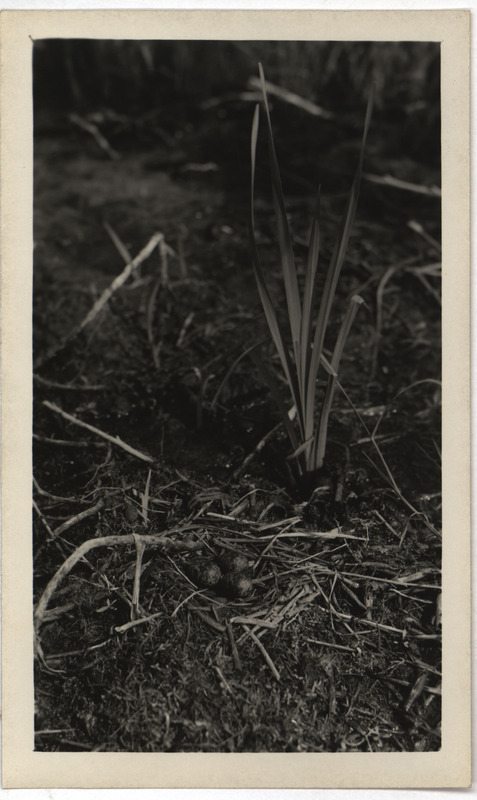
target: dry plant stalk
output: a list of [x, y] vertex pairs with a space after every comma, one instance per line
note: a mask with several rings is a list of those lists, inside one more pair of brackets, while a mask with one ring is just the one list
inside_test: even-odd
[[[146, 535], [130, 534], [112, 535], [89, 539], [77, 548], [63, 563], [50, 580], [40, 598], [34, 613], [34, 629], [37, 638], [50, 600], [61, 582], [71, 571], [76, 564], [90, 551], [97, 548], [130, 545], [137, 545], [139, 540], [141, 547], [153, 546], [166, 551], [180, 552], [187, 551], [196, 551], [202, 549], [203, 545], [202, 541], [190, 542], [182, 542], [173, 540], [169, 538], [172, 533], [179, 533], [199, 526], [185, 525], [171, 530], [164, 534], [150, 534]], [[37, 648], [41, 653], [41, 649], [37, 640]]]
[[84, 428], [114, 444], [129, 453], [144, 461], [151, 463], [154, 463], [154, 459], [151, 457], [132, 447], [123, 441], [117, 436], [115, 437], [103, 431], [96, 427], [89, 424], [66, 412], [54, 403], [44, 400], [43, 404], [52, 411], [59, 414], [64, 418], [80, 427]]

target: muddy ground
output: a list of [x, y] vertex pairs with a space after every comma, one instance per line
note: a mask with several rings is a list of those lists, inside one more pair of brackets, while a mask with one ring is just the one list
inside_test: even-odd
[[[55, 586], [39, 627], [35, 676], [37, 749], [45, 751], [214, 752], [324, 752], [437, 750], [440, 746], [440, 246], [439, 157], [426, 144], [426, 130], [408, 110], [395, 121], [378, 108], [373, 119], [358, 212], [328, 331], [332, 345], [349, 296], [359, 293], [365, 300], [347, 343], [333, 408], [325, 466], [309, 489], [295, 485], [287, 456], [291, 451], [268, 389], [253, 358], [242, 353], [267, 334], [252, 269], [247, 229], [250, 128], [254, 102], [226, 97], [218, 103], [142, 116], [93, 111], [74, 117], [37, 108], [35, 134], [34, 307], [34, 590], [37, 603], [57, 570], [85, 542], [83, 555]], [[272, 117], [296, 256], [302, 266], [317, 187], [321, 183], [323, 243], [320, 264], [328, 264], [358, 154], [364, 108], [353, 117], [323, 120], [275, 99]], [[265, 145], [260, 151], [256, 215], [263, 260], [278, 289], [279, 269]], [[105, 290], [158, 231], [162, 241], [81, 331], [77, 329]], [[222, 571], [221, 582], [207, 587], [207, 570]], [[266, 340], [261, 350], [273, 368], [279, 367]], [[233, 553], [243, 558], [233, 566], [223, 559]]]

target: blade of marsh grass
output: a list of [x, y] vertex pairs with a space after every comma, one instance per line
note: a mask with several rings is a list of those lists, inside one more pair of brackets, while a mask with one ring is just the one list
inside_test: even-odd
[[259, 63], [259, 70], [267, 123], [267, 134], [271, 171], [273, 196], [277, 223], [278, 238], [288, 311], [296, 367], [300, 371], [300, 346], [301, 306], [296, 269], [288, 223], [278, 164], [275, 149], [265, 84], [265, 79], [262, 67]]
[[323, 366], [326, 372], [330, 375], [337, 376], [337, 374], [332, 367], [330, 363], [323, 353], [322, 353], [320, 357], [320, 362]]
[[338, 371], [344, 347], [350, 331], [351, 326], [357, 313], [358, 309], [364, 302], [361, 297], [356, 295], [352, 297], [346, 314], [341, 325], [337, 339], [331, 362], [331, 367], [335, 374], [329, 374], [327, 388], [323, 402], [318, 433], [313, 442], [313, 461], [315, 469], [322, 468], [326, 446], [329, 416], [338, 378]]
[[320, 313], [317, 325], [318, 333], [321, 334], [321, 328], [326, 329], [332, 304], [336, 290], [337, 284], [346, 252], [355, 215], [360, 187], [365, 148], [371, 116], [374, 94], [374, 84], [373, 84], [368, 103], [362, 139], [357, 170], [348, 197], [345, 212], [342, 218], [336, 244], [328, 272]]
[[[323, 464], [330, 410], [337, 381], [337, 371], [347, 337], [361, 298], [353, 298], [341, 326], [330, 365], [322, 353], [332, 305], [354, 222], [362, 174], [365, 147], [371, 118], [374, 96], [374, 83], [369, 96], [357, 167], [340, 224], [334, 251], [327, 271], [316, 323], [313, 331], [312, 316], [316, 291], [320, 241], [319, 196], [310, 234], [303, 293], [301, 298], [273, 135], [263, 67], [259, 63], [259, 74], [265, 112], [273, 198], [282, 271], [292, 346], [289, 351], [285, 334], [276, 314], [262, 268], [256, 241], [254, 218], [254, 189], [259, 118], [259, 106], [255, 108], [251, 139], [251, 182], [249, 230], [255, 276], [266, 320], [296, 409], [299, 432], [291, 422], [281, 391], [271, 371], [260, 361], [259, 367], [267, 382], [281, 415], [293, 448], [290, 458], [295, 460], [301, 475], [314, 472]], [[318, 370], [322, 363], [329, 374], [318, 431], [315, 427], [315, 402]]]
[[249, 230], [252, 258], [258, 290], [269, 329], [282, 365], [296, 408], [301, 408], [298, 382], [288, 350], [282, 330], [275, 312], [265, 279], [256, 243], [254, 215], [254, 190], [256, 159], [256, 149], [259, 120], [259, 105], [255, 109], [252, 127], [251, 146], [251, 184]]
[[244, 350], [234, 361], [228, 370], [225, 376], [221, 382], [210, 404], [210, 410], [212, 411], [215, 407], [218, 401], [218, 399], [226, 383], [240, 362], [255, 349], [268, 342], [270, 337], [267, 336], [265, 339], [260, 340]]
[[350, 236], [356, 210], [362, 173], [364, 153], [371, 117], [374, 97], [374, 83], [368, 101], [358, 165], [342, 219], [336, 244], [328, 270], [325, 285], [317, 319], [309, 370], [306, 377], [307, 387], [305, 406], [306, 411], [305, 428], [305, 439], [312, 435], [313, 427], [313, 416], [316, 386], [316, 377], [332, 304]]
[[[260, 372], [263, 376], [269, 388], [271, 394], [278, 408], [286, 431], [293, 448], [294, 452], [298, 451], [301, 445], [299, 438], [291, 420], [281, 393], [272, 371], [268, 367], [264, 360], [257, 351], [253, 351], [252, 356]], [[303, 471], [302, 465], [297, 458], [297, 465], [300, 476]]]
[[287, 456], [287, 460], [291, 460], [295, 458], [298, 458], [306, 449], [310, 443], [310, 441], [314, 441], [312, 436], [311, 439], [304, 442], [299, 445], [299, 446], [294, 452]]
[[316, 283], [319, 254], [320, 240], [320, 222], [319, 218], [320, 210], [320, 193], [319, 191], [316, 205], [316, 209], [311, 228], [307, 258], [305, 284], [303, 294], [303, 303], [300, 334], [301, 380], [300, 388], [303, 399], [306, 397], [306, 383], [305, 378], [308, 369], [311, 353], [312, 314], [314, 301], [316, 292]]

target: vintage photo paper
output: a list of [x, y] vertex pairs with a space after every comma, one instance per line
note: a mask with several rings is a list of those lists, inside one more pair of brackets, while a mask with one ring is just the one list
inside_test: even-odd
[[469, 11], [8, 11], [1, 14], [2, 470], [2, 773], [4, 788], [460, 788], [470, 785], [470, 356]]

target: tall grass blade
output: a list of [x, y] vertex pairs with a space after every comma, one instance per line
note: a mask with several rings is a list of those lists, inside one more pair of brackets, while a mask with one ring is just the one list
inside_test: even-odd
[[[280, 413], [284, 426], [294, 451], [291, 457], [292, 458], [295, 453], [300, 454], [301, 442], [291, 420], [286, 406], [275, 378], [272, 371], [261, 357], [259, 353], [254, 350], [252, 356], [261, 374], [264, 378]], [[299, 475], [304, 473], [303, 465], [297, 457], [297, 467]]]
[[300, 390], [303, 398], [306, 398], [306, 377], [308, 370], [311, 352], [312, 316], [313, 308], [316, 292], [316, 283], [320, 242], [320, 193], [319, 191], [316, 205], [316, 209], [311, 228], [307, 258], [305, 282], [303, 293], [303, 302], [300, 337], [301, 371], [301, 383]]
[[273, 197], [277, 223], [278, 238], [290, 327], [296, 366], [300, 370], [300, 348], [301, 306], [295, 262], [292, 247], [281, 181], [274, 143], [262, 64], [259, 64], [259, 70], [267, 123], [267, 133], [271, 172]]
[[365, 147], [370, 123], [374, 98], [374, 83], [369, 97], [360, 151], [358, 165], [342, 219], [336, 244], [328, 270], [316, 325], [309, 371], [307, 375], [307, 388], [305, 406], [306, 410], [305, 431], [305, 439], [309, 436], [313, 428], [313, 415], [316, 387], [316, 378], [330, 313], [339, 277], [346, 252], [357, 206], [361, 179]]
[[298, 410], [301, 428], [302, 423], [300, 395], [297, 376], [287, 348], [286, 341], [277, 318], [263, 272], [256, 242], [254, 215], [254, 190], [256, 163], [256, 147], [258, 134], [259, 116], [259, 106], [255, 110], [252, 127], [251, 148], [251, 186], [249, 230], [252, 258], [258, 290], [269, 329], [282, 365], [294, 402]]
[[[261, 63], [259, 65], [260, 82], [264, 104], [272, 189], [283, 281], [288, 313], [288, 328], [285, 332], [275, 311], [258, 252], [254, 219], [254, 190], [259, 119], [259, 106], [256, 107], [252, 126], [251, 147], [251, 179], [249, 228], [253, 263], [257, 285], [265, 316], [296, 411], [297, 420], [290, 419], [283, 395], [271, 370], [254, 354], [279, 410], [293, 449], [289, 459], [294, 460], [300, 475], [310, 477], [323, 464], [330, 411], [338, 378], [338, 369], [350, 328], [362, 299], [357, 297], [353, 298], [342, 322], [330, 364], [323, 354], [324, 341], [339, 278], [344, 261], [355, 217], [362, 174], [364, 155], [374, 100], [374, 85], [369, 96], [356, 172], [347, 199], [331, 260], [327, 270], [315, 325], [313, 327], [313, 312], [317, 290], [320, 237], [319, 193], [310, 233], [303, 292], [301, 296], [274, 142], [264, 74]], [[321, 365], [328, 374], [327, 384], [318, 429], [315, 423], [315, 402], [318, 372]]]
[[338, 372], [343, 350], [351, 328], [359, 307], [364, 301], [360, 296], [354, 295], [351, 300], [346, 314], [342, 322], [336, 342], [331, 361], [331, 368], [334, 374], [329, 374], [327, 387], [323, 402], [318, 433], [314, 440], [313, 447], [313, 457], [314, 469], [322, 468], [326, 447], [328, 426], [331, 407], [338, 379]]
[[310, 442], [307, 440], [300, 444], [296, 450], [289, 455], [287, 456], [287, 460], [292, 461], [290, 460], [296, 459], [305, 451]]

